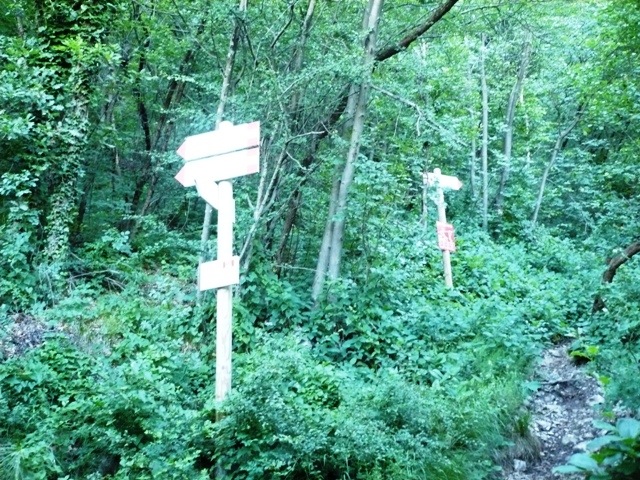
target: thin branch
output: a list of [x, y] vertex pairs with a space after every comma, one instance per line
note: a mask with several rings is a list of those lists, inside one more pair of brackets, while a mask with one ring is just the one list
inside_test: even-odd
[[270, 49], [273, 49], [276, 44], [280, 38], [286, 30], [291, 24], [294, 17], [294, 5], [292, 2], [289, 6], [290, 13], [289, 18], [287, 22], [276, 36], [270, 45]]
[[385, 60], [404, 50], [416, 40], [436, 24], [445, 14], [449, 12], [458, 1], [459, 0], [446, 0], [437, 8], [433, 12], [425, 22], [416, 27], [398, 42], [375, 53], [374, 61], [378, 62]]
[[[372, 89], [379, 91], [379, 92], [413, 108], [418, 112], [418, 118], [416, 128], [418, 135], [420, 135], [419, 123], [424, 116], [419, 106], [413, 102], [409, 100], [399, 96], [380, 87], [372, 85]], [[459, 145], [464, 147], [468, 147], [468, 144], [463, 141], [456, 135], [435, 121], [425, 117], [425, 121], [435, 128], [446, 134]]]
[[402, 103], [415, 109], [418, 114], [418, 118], [416, 122], [416, 127], [417, 135], [420, 136], [420, 122], [423, 116], [422, 111], [418, 105], [411, 101], [407, 99], [401, 97], [380, 87], [371, 84], [371, 88], [384, 94], [389, 97]]

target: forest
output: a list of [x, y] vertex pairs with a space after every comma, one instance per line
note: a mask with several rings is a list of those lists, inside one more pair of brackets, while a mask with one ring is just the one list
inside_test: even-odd
[[[153, 479], [402, 479], [451, 480], [640, 479], [640, 254], [640, 162], [640, 2], [631, 0], [0, 0], [0, 480]], [[228, 127], [260, 121], [259, 171], [220, 184], [232, 183], [235, 214], [232, 245], [217, 244], [223, 214], [174, 177], [187, 164], [177, 152], [187, 137]], [[551, 445], [555, 426], [536, 406], [554, 395], [577, 402], [567, 368], [581, 377], [591, 401], [580, 433], [570, 426]], [[233, 307], [232, 389], [221, 398], [216, 388], [217, 318], [222, 291]], [[231, 287], [199, 291], [198, 265], [218, 259], [218, 250], [239, 256], [239, 281]], [[455, 229], [455, 252], [442, 252], [438, 238], [439, 190], [423, 180], [436, 169], [462, 182], [461, 189], [443, 191], [447, 220]], [[453, 286], [446, 285], [442, 256], [450, 257]], [[565, 361], [557, 379], [540, 372]]]

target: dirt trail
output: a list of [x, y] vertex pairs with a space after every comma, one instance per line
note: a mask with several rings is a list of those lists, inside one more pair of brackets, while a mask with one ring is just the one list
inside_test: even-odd
[[551, 473], [553, 467], [564, 464], [573, 453], [584, 452], [586, 444], [599, 433], [592, 425], [592, 420], [597, 417], [596, 407], [604, 402], [602, 388], [595, 378], [587, 375], [582, 367], [576, 366], [567, 353], [567, 345], [563, 344], [546, 350], [536, 370], [535, 379], [541, 386], [529, 402], [528, 407], [532, 415], [530, 431], [540, 441], [540, 455], [537, 460], [513, 459], [504, 475], [505, 480], [537, 480], [583, 478]]

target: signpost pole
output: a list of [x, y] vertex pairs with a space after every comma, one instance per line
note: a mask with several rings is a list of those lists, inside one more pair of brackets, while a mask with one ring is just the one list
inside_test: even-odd
[[[217, 401], [223, 401], [226, 397], [231, 388], [232, 344], [232, 285], [217, 288], [216, 335], [216, 367], [215, 390]], [[218, 260], [231, 260], [233, 253], [233, 224], [235, 220], [235, 213], [232, 184], [228, 181], [223, 181], [218, 184], [219, 203], [218, 214], [218, 230], [217, 245], [218, 249], [217, 256]]]
[[[434, 172], [436, 178], [437, 200], [438, 221], [446, 224], [446, 207], [444, 195], [444, 190], [441, 184], [441, 170], [437, 167]], [[449, 288], [453, 288], [452, 273], [450, 256], [450, 252], [444, 249], [442, 250], [445, 284]]]
[[199, 196], [203, 198], [209, 206], [218, 210], [217, 260], [208, 262], [200, 261], [198, 269], [198, 291], [217, 289], [216, 332], [216, 360], [215, 397], [218, 402], [225, 400], [231, 388], [232, 380], [232, 286], [239, 283], [239, 258], [233, 256], [233, 224], [235, 220], [235, 203], [233, 197], [233, 188], [230, 179], [259, 172], [260, 122], [254, 122], [235, 126], [230, 122], [222, 122], [217, 130], [187, 137], [177, 151], [185, 163], [174, 178], [185, 187], [196, 186]]

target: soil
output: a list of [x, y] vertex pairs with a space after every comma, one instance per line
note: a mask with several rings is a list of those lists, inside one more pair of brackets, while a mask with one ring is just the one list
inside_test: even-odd
[[584, 367], [578, 366], [567, 353], [567, 344], [551, 347], [544, 352], [536, 370], [535, 379], [541, 386], [526, 405], [531, 414], [529, 431], [536, 446], [535, 451], [536, 455], [530, 455], [526, 458], [513, 458], [504, 470], [504, 480], [536, 480], [585, 478], [581, 476], [553, 474], [552, 469], [556, 466], [565, 464], [572, 454], [586, 451], [586, 445], [595, 437], [600, 435], [599, 431], [592, 426], [592, 420], [598, 418], [599, 407], [604, 403], [603, 390], [598, 381], [586, 373]]
[[0, 361], [24, 354], [28, 350], [39, 346], [45, 342], [47, 336], [68, 332], [61, 326], [52, 327], [47, 325], [30, 315], [18, 313], [7, 317], [12, 321], [8, 324], [0, 324]]

